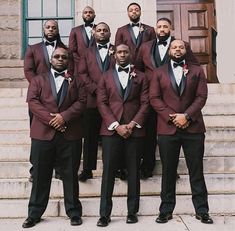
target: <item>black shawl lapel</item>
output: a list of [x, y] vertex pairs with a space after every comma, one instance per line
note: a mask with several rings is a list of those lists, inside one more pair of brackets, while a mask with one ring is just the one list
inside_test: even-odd
[[127, 85], [124, 96], [124, 101], [126, 101], [129, 95], [131, 89], [132, 83], [132, 79], [130, 77], [130, 73], [129, 75], [128, 84]]
[[161, 59], [158, 47], [157, 42], [157, 40], [154, 47], [154, 51], [155, 63], [156, 67], [160, 67], [162, 62], [161, 63]]
[[48, 74], [50, 75], [49, 76], [50, 84], [52, 92], [53, 97], [54, 96], [56, 102], [57, 100], [57, 95], [55, 83], [54, 78], [50, 70]]
[[85, 27], [83, 25], [81, 28], [81, 33], [84, 41], [86, 45], [87, 48], [89, 45], [89, 39], [86, 33]]
[[130, 34], [132, 40], [135, 45], [137, 44], [137, 43], [133, 30], [131, 25], [129, 23], [128, 25], [128, 30]]
[[119, 79], [118, 74], [115, 68], [113, 72], [114, 81], [118, 90], [118, 92], [121, 98], [123, 99], [122, 93], [121, 86]]
[[101, 71], [103, 72], [103, 68], [102, 61], [100, 56], [99, 51], [96, 45], [94, 47], [95, 56], [96, 56], [97, 63]]
[[46, 64], [47, 64], [47, 65], [49, 69], [51, 65], [50, 62], [49, 57], [46, 46], [44, 42], [41, 43], [41, 44], [44, 56]]
[[67, 95], [68, 85], [68, 81], [66, 80], [64, 80], [62, 85], [61, 88], [62, 88], [61, 91], [62, 89], [61, 94], [59, 101], [58, 107], [60, 107], [64, 100], [66, 95]]
[[179, 96], [178, 86], [177, 85], [174, 75], [171, 65], [170, 61], [168, 64], [168, 72], [172, 86], [176, 94]]
[[183, 93], [186, 85], [187, 79], [186, 77], [183, 73], [180, 85], [180, 90], [179, 88], [180, 97]]
[[150, 56], [153, 67], [155, 68], [159, 67], [157, 65], [157, 62], [155, 56], [155, 49], [157, 41], [156, 39], [152, 44], [150, 52]]

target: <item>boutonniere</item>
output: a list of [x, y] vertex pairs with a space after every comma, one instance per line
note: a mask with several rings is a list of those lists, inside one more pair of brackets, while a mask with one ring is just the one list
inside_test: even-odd
[[114, 54], [115, 50], [114, 50], [113, 46], [111, 46], [108, 51], [108, 55], [110, 56]]
[[135, 78], [137, 74], [136, 73], [134, 66], [135, 65], [131, 65], [130, 79]]
[[141, 24], [139, 28], [140, 33], [145, 31], [145, 27]]
[[72, 81], [72, 78], [70, 74], [67, 72], [66, 72], [64, 77], [65, 79], [66, 81], [67, 79], [69, 86]]
[[184, 64], [183, 67], [183, 71], [185, 78], [188, 73], [189, 71], [187, 64]]

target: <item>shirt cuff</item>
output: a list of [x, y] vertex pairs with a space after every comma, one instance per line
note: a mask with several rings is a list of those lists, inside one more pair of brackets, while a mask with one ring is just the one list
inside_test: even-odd
[[118, 121], [117, 121], [113, 122], [113, 123], [109, 125], [108, 130], [112, 131], [116, 129], [119, 125]]
[[141, 125], [140, 126], [137, 122], [133, 121], [132, 121], [130, 122], [134, 122], [136, 127], [138, 128], [142, 128]]

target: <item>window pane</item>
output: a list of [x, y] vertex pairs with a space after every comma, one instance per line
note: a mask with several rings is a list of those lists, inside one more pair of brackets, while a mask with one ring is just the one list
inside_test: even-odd
[[28, 44], [31, 45], [38, 43], [42, 41], [42, 40], [41, 36], [40, 38], [29, 38], [29, 40]]
[[56, 14], [56, 0], [44, 0], [43, 3], [43, 16], [46, 17], [54, 17], [58, 16]]
[[41, 37], [42, 33], [41, 30], [42, 32], [42, 22], [40, 21], [29, 21], [28, 23], [29, 27], [28, 25], [29, 31], [29, 37]]
[[60, 17], [65, 16], [71, 16], [71, 1], [65, 0], [58, 0], [58, 14]]
[[72, 26], [72, 20], [58, 20], [60, 35], [63, 36], [68, 36], [70, 33]]
[[62, 37], [61, 39], [63, 43], [67, 46], [68, 46], [69, 41], [69, 37]]
[[41, 0], [28, 0], [28, 17], [41, 17]]

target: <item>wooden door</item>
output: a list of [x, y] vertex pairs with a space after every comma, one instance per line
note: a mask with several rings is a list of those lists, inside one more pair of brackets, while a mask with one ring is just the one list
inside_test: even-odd
[[216, 51], [214, 50], [215, 44], [215, 38], [213, 38], [213, 32], [215, 32], [215, 28], [214, 3], [186, 3], [190, 1], [184, 1], [168, 0], [170, 1], [164, 0], [166, 1], [157, 1], [157, 18], [165, 17], [169, 18], [172, 22], [172, 35], [189, 43], [193, 51], [203, 68], [205, 72], [208, 82], [213, 83], [217, 83], [218, 81], [216, 74]]

